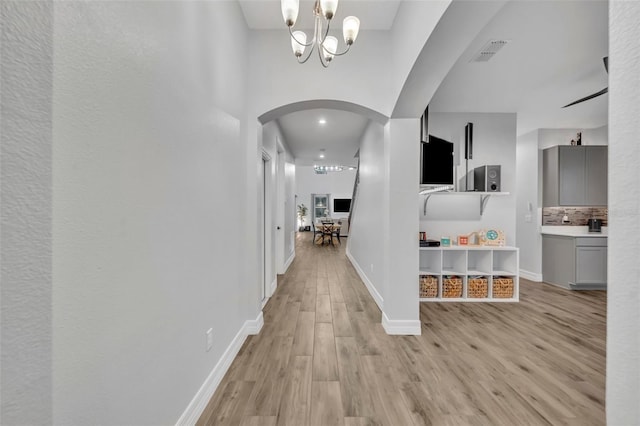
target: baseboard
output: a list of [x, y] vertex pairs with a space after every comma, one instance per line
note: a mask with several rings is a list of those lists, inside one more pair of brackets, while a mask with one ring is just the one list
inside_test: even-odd
[[419, 320], [390, 320], [387, 316], [385, 312], [382, 313], [382, 325], [388, 335], [421, 335], [421, 324]]
[[269, 297], [271, 297], [275, 292], [277, 288], [277, 274], [274, 280], [270, 285], [269, 290]]
[[354, 259], [349, 250], [349, 248], [347, 245], [346, 254], [351, 263], [361, 279], [367, 288], [369, 292], [381, 311], [383, 311], [383, 299], [382, 297], [375, 287], [370, 281], [356, 260]]
[[283, 269], [283, 274], [286, 273], [289, 267], [292, 263], [295, 258], [295, 251], [293, 251], [291, 255], [287, 261], [285, 263]]
[[246, 320], [244, 327], [247, 336], [250, 335], [258, 335], [261, 330], [264, 324], [264, 319], [262, 310], [259, 314], [255, 320]]
[[543, 280], [542, 274], [535, 273], [521, 269], [520, 269], [519, 273], [521, 277], [531, 281], [538, 282], [542, 282]]
[[245, 321], [244, 325], [238, 332], [213, 369], [186, 409], [175, 424], [181, 426], [190, 426], [195, 424], [202, 414], [207, 405], [239, 351], [246, 339], [248, 335], [258, 334], [264, 323], [263, 314], [261, 311], [256, 319]]

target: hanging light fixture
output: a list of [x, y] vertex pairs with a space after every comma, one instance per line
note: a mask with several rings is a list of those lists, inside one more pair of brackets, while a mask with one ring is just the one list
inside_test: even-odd
[[[282, 15], [290, 33], [293, 53], [300, 64], [305, 63], [310, 57], [313, 51], [317, 47], [321, 64], [326, 68], [335, 56], [340, 56], [346, 54], [356, 39], [359, 31], [360, 21], [356, 16], [348, 16], [343, 21], [343, 37], [347, 48], [343, 51], [338, 53], [338, 41], [336, 37], [328, 35], [331, 21], [337, 11], [338, 0], [316, 0], [313, 10], [314, 18], [314, 30], [312, 40], [307, 44], [307, 35], [302, 31], [292, 31], [298, 17], [299, 5], [299, 0], [281, 0]], [[323, 29], [323, 20], [326, 21], [326, 29]], [[308, 54], [304, 54], [308, 47]]]

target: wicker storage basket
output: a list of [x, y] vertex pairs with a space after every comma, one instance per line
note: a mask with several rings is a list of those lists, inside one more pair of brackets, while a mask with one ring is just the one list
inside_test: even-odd
[[468, 298], [484, 298], [488, 297], [488, 279], [485, 277], [474, 277], [468, 279]]
[[492, 298], [513, 298], [514, 282], [512, 277], [494, 277], [492, 285]]
[[462, 278], [455, 276], [444, 276], [443, 279], [443, 298], [458, 298], [462, 297]]
[[438, 278], [436, 276], [426, 275], [420, 275], [420, 298], [433, 298], [437, 297]]

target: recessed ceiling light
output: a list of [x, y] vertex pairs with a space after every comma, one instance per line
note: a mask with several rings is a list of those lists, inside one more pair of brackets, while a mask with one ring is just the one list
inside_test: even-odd
[[326, 124], [326, 119], [322, 118], [318, 120], [318, 123], [322, 125]]
[[324, 158], [325, 157], [323, 153], [322, 152], [319, 156], [320, 158]]

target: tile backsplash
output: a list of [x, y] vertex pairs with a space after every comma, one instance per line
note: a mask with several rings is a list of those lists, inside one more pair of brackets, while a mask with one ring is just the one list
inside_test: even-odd
[[[600, 207], [544, 207], [542, 211], [542, 225], [555, 225], [578, 226], [586, 226], [588, 219], [592, 218], [601, 219], [603, 226], [607, 226], [608, 209]], [[567, 215], [570, 223], [562, 223], [562, 217]]]

